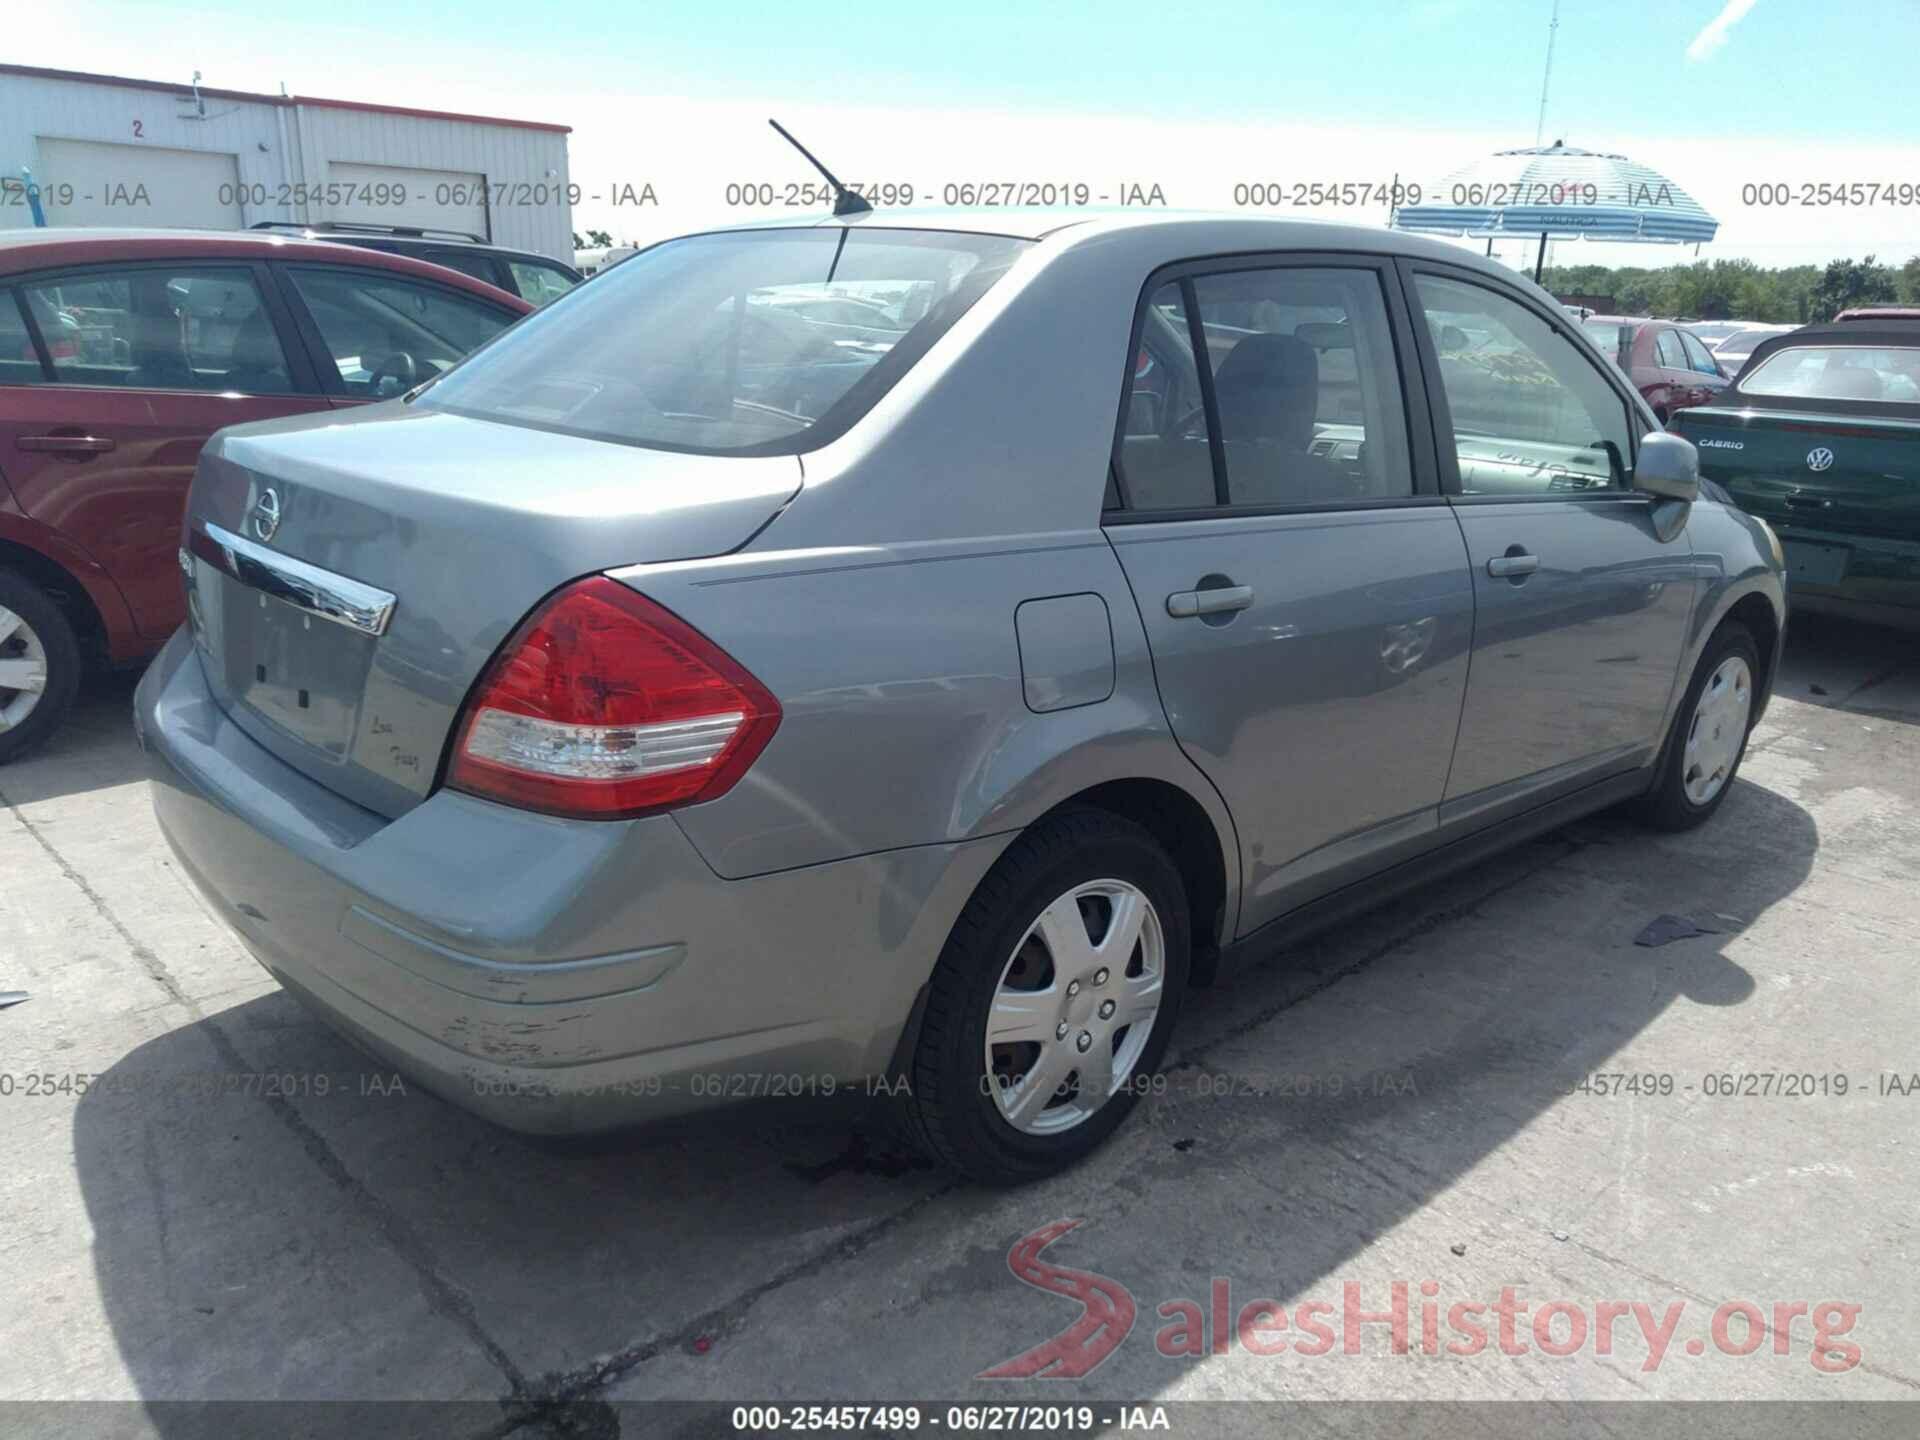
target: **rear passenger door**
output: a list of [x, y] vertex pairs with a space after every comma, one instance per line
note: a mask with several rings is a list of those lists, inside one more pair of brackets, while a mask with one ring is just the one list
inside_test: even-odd
[[[1697, 578], [1686, 529], [1666, 535], [1652, 497], [1629, 489], [1641, 424], [1615, 369], [1573, 341], [1566, 320], [1481, 274], [1412, 261], [1405, 266], [1409, 298], [1425, 320], [1420, 339], [1429, 376], [1441, 472], [1465, 535], [1478, 604], [1471, 670], [1442, 820], [1471, 828], [1648, 762], [1658, 745], [1693, 606]], [[1473, 350], [1447, 352], [1440, 341], [1450, 330], [1478, 336]]]
[[1710, 404], [1727, 385], [1727, 381], [1711, 354], [1697, 336], [1685, 331], [1678, 331], [1678, 336], [1693, 377], [1694, 397], [1690, 404]]
[[1424, 395], [1405, 379], [1411, 326], [1389, 261], [1306, 255], [1194, 262], [1155, 274], [1141, 296], [1104, 524], [1144, 618], [1162, 698], [1178, 741], [1226, 799], [1238, 832], [1243, 870], [1242, 932], [1417, 849], [1435, 827], [1461, 706], [1472, 621], [1472, 589], [1460, 530], [1438, 488]]
[[92, 553], [119, 585], [143, 638], [157, 645], [184, 619], [184, 599], [176, 555], [187, 490], [206, 439], [225, 425], [327, 409], [311, 373], [256, 265], [240, 262], [154, 261], [42, 272], [19, 278], [5, 301], [28, 329], [30, 364], [14, 340], [0, 379], [0, 464], [22, 509]]

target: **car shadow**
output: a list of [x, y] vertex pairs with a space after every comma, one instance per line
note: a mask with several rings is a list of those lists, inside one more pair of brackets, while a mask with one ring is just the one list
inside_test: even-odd
[[[1819, 843], [1813, 818], [1786, 797], [1740, 781], [1714, 824], [1681, 837], [1655, 837], [1609, 815], [1539, 839], [1243, 972], [1189, 1004], [1169, 1093], [1146, 1104], [1112, 1147], [1059, 1181], [1008, 1196], [965, 1187], [910, 1157], [868, 1125], [785, 1103], [604, 1148], [540, 1146], [504, 1133], [400, 1082], [277, 991], [206, 1015], [137, 1047], [98, 1078], [76, 1107], [72, 1145], [91, 1230], [95, 1276], [122, 1363], [142, 1399], [590, 1396], [662, 1356], [683, 1357], [744, 1326], [769, 1290], [803, 1285], [829, 1265], [885, 1264], [889, 1246], [929, 1247], [913, 1219], [933, 1215], [943, 1237], [880, 1360], [857, 1344], [818, 1345], [818, 1333], [756, 1332], [752, 1364], [775, 1395], [787, 1346], [811, 1393], [953, 1394], [998, 1359], [952, 1337], [1009, 1334], [991, 1322], [929, 1323], [929, 1307], [1003, 1311], [1023, 1293], [1005, 1274], [1009, 1207], [1042, 1221], [1098, 1193], [1100, 1252], [1175, 1271], [1139, 1279], [1138, 1294], [1175, 1293], [1191, 1257], [1227, 1258], [1254, 1225], [1287, 1241], [1262, 1256], [1262, 1277], [1282, 1294], [1305, 1291], [1484, 1161], [1674, 1005], [1737, 1006], [1755, 985], [1714, 936], [1651, 950], [1630, 943], [1652, 914], [1689, 908], [1752, 921], [1804, 881]], [[1412, 1071], [1419, 1094], [1342, 1100], [1197, 1094], [1192, 1076]], [[1144, 1343], [1067, 1392], [1144, 1396], [1164, 1388], [1166, 1365]], [[1315, 1169], [1327, 1155], [1355, 1157], [1392, 1177], [1327, 1200]], [[854, 1285], [813, 1325], [855, 1325], [871, 1294]], [[198, 1434], [205, 1411], [150, 1410], [162, 1434]], [[1323, 1002], [1335, 984], [1365, 982], [1365, 1004]], [[1209, 1204], [1173, 1203], [1213, 1181]]]

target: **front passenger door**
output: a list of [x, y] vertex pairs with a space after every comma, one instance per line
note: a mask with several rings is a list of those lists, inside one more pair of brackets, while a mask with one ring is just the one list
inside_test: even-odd
[[[1564, 323], [1476, 275], [1410, 262], [1411, 297], [1424, 319], [1423, 358], [1439, 382], [1433, 397], [1441, 472], [1467, 541], [1477, 605], [1471, 668], [1442, 821], [1490, 820], [1648, 762], [1657, 748], [1694, 601], [1694, 556], [1685, 530], [1664, 541], [1655, 529], [1652, 498], [1628, 488], [1636, 446], [1636, 413], [1605, 368], [1569, 337]], [[1439, 338], [1451, 330], [1483, 337], [1472, 352], [1447, 354]]]
[[1243, 881], [1240, 933], [1419, 849], [1435, 829], [1464, 688], [1473, 597], [1460, 530], [1438, 490], [1422, 396], [1403, 382], [1398, 356], [1412, 353], [1407, 319], [1390, 263], [1342, 257], [1203, 262], [1151, 280], [1138, 315], [1105, 526], [1145, 623], [1162, 701], [1177, 741], [1227, 801], [1240, 840]]
[[297, 263], [280, 266], [284, 293], [312, 353], [323, 386], [340, 405], [393, 398], [442, 372], [519, 318], [519, 314], [450, 287], [369, 267], [341, 267]]

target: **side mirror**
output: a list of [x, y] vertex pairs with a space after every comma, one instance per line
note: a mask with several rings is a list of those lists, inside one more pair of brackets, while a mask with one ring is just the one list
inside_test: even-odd
[[1665, 432], [1655, 432], [1643, 437], [1632, 479], [1632, 488], [1644, 493], [1689, 504], [1697, 500], [1699, 488], [1699, 469], [1698, 452], [1692, 443], [1680, 436]]

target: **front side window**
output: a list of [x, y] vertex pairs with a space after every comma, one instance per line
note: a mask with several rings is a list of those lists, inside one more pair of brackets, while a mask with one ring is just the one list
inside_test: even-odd
[[567, 293], [576, 282], [565, 272], [556, 267], [520, 260], [508, 260], [507, 264], [518, 292], [523, 299], [536, 306], [540, 306]]
[[1688, 368], [1700, 373], [1712, 376], [1719, 376], [1719, 370], [1704, 344], [1695, 336], [1688, 332], [1677, 332], [1688, 363]]
[[[1579, 346], [1525, 306], [1480, 285], [1424, 274], [1416, 278], [1422, 309], [1439, 358], [1440, 378], [1451, 416], [1462, 494], [1526, 495], [1618, 489], [1625, 487], [1631, 452], [1628, 405]], [[1446, 343], [1449, 332], [1479, 337], [1470, 348]]]
[[98, 271], [22, 285], [21, 294], [46, 345], [56, 384], [269, 395], [290, 393], [293, 385], [278, 335], [250, 271], [236, 267], [154, 266], [108, 272]]
[[487, 419], [661, 449], [706, 453], [791, 454], [816, 447], [853, 424], [998, 280], [1031, 243], [1007, 237], [932, 231], [824, 227], [701, 234], [655, 246], [606, 271], [576, 297], [539, 312], [486, 353], [424, 392], [417, 403]]
[[1920, 348], [1895, 347], [1811, 346], [1779, 349], [1741, 376], [1738, 389], [1746, 396], [1776, 398], [1843, 400], [1906, 404], [1920, 403]]
[[[1186, 510], [1214, 505], [1271, 507], [1316, 506], [1407, 497], [1413, 493], [1404, 408], [1385, 300], [1375, 270], [1301, 267], [1224, 272], [1163, 286], [1150, 297], [1129, 391], [1119, 466], [1130, 510]], [[1194, 314], [1201, 332], [1206, 371], [1195, 364]], [[1211, 388], [1212, 417], [1201, 385]]]
[[355, 398], [378, 399], [398, 395], [445, 370], [510, 324], [517, 317], [468, 295], [417, 280], [372, 271], [290, 266], [289, 272], [315, 323], [344, 393]]

